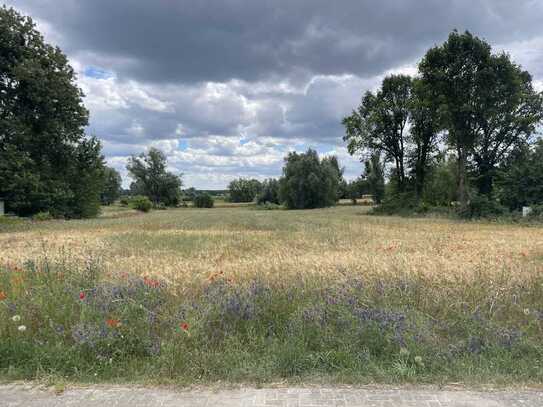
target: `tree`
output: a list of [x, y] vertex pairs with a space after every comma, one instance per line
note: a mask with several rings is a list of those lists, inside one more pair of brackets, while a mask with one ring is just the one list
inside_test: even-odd
[[229, 187], [229, 193], [231, 202], [239, 203], [244, 202], [253, 202], [261, 190], [262, 186], [259, 180], [253, 179], [248, 179], [240, 178], [230, 182]]
[[320, 160], [315, 150], [310, 149], [305, 153], [299, 154], [295, 152], [289, 153], [285, 160], [285, 165], [283, 168], [283, 176], [280, 180], [280, 200], [285, 203], [285, 206], [290, 209], [308, 209], [332, 206], [336, 203], [339, 180], [339, 175], [336, 169], [329, 159]]
[[338, 181], [338, 187], [336, 203], [340, 199], [345, 197], [347, 194], [347, 183], [343, 177], [345, 169], [340, 167], [338, 160], [336, 156], [333, 155], [328, 157], [323, 158], [323, 162], [327, 163], [333, 168], [337, 175]]
[[131, 185], [131, 192], [135, 195], [143, 195], [148, 197], [154, 205], [163, 204], [167, 206], [175, 206], [179, 204], [181, 192], [182, 181], [180, 177], [166, 170], [167, 166], [167, 161], [165, 155], [159, 150], [151, 147], [147, 153], [143, 153], [138, 156], [132, 156], [128, 161], [127, 169], [134, 181]]
[[110, 205], [120, 198], [121, 192], [122, 178], [118, 171], [110, 167], [106, 167], [104, 170], [104, 181], [103, 190], [101, 194], [101, 203], [104, 205]]
[[202, 193], [197, 195], [194, 199], [194, 206], [198, 208], [213, 208], [214, 204], [214, 200], [212, 196], [208, 193]]
[[490, 45], [468, 32], [461, 34], [454, 30], [443, 45], [430, 49], [418, 66], [422, 81], [436, 92], [434, 103], [439, 104], [443, 126], [448, 132], [448, 144], [456, 150], [458, 161], [458, 195], [463, 206], [467, 206], [468, 196], [468, 182], [467, 175], [468, 165], [472, 157], [476, 168], [477, 186], [480, 193], [490, 195], [496, 166], [517, 146], [523, 143], [531, 136], [542, 116], [542, 104], [541, 95], [533, 92], [530, 75], [511, 62], [507, 54], [496, 55], [492, 54]]
[[501, 202], [512, 210], [520, 210], [523, 206], [538, 205], [543, 205], [543, 140], [540, 140], [533, 146], [524, 145], [517, 149], [503, 165], [498, 174], [498, 183], [500, 190]]
[[530, 141], [531, 136], [535, 133], [537, 125], [543, 117], [543, 95], [534, 91], [530, 74], [511, 62], [510, 57], [505, 54], [491, 56], [491, 63], [485, 79], [486, 85], [479, 96], [480, 108], [477, 117], [477, 140], [474, 147], [473, 156], [476, 168], [476, 185], [479, 193], [488, 195], [492, 193], [497, 166], [514, 150]]
[[435, 90], [427, 83], [418, 79], [413, 81], [413, 96], [411, 102], [411, 117], [410, 140], [414, 146], [411, 156], [412, 165], [415, 178], [415, 190], [418, 201], [422, 198], [427, 174], [430, 164], [432, 153], [437, 150], [438, 136], [441, 129], [440, 113], [439, 106], [436, 100]]
[[375, 94], [367, 92], [363, 98], [360, 106], [349, 116], [344, 118], [342, 122], [346, 129], [344, 140], [348, 142], [348, 149], [351, 155], [358, 153], [367, 153], [372, 154], [376, 153], [385, 154], [385, 160], [394, 162], [395, 168], [394, 174], [397, 178], [398, 188], [401, 193], [406, 189], [406, 175], [405, 166], [407, 138], [406, 129], [410, 117], [412, 84], [411, 77], [404, 75], [391, 75], [384, 79], [380, 90]]
[[276, 204], [280, 204], [279, 193], [279, 180], [270, 178], [266, 180], [262, 183], [261, 191], [257, 198], [257, 203], [260, 204], [271, 203]]
[[7, 210], [22, 216], [31, 215], [41, 211], [48, 211], [54, 216], [77, 217], [95, 216], [98, 212], [102, 178], [103, 162], [98, 141], [85, 135], [84, 129], [88, 122], [88, 113], [82, 102], [83, 94], [77, 86], [74, 72], [61, 50], [45, 43], [31, 18], [21, 16], [15, 10], [2, 7], [0, 11], [0, 194], [6, 201]]
[[380, 204], [384, 198], [385, 190], [384, 167], [381, 161], [380, 153], [378, 152], [371, 155], [370, 159], [365, 162], [365, 172], [368, 188], [373, 197], [373, 199], [376, 204]]

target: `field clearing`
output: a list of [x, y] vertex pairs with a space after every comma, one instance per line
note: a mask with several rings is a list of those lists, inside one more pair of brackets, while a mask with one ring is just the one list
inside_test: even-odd
[[108, 207], [100, 219], [80, 221], [52, 221], [12, 227], [0, 234], [0, 262], [20, 265], [26, 261], [46, 256], [51, 260], [82, 264], [90, 260], [98, 260], [108, 272], [126, 272], [160, 277], [172, 282], [207, 278], [211, 272], [222, 271], [237, 280], [257, 275], [280, 279], [286, 276], [349, 274], [377, 277], [416, 275], [443, 280], [468, 281], [475, 276], [486, 275], [490, 278], [507, 272], [511, 282], [517, 282], [543, 271], [543, 232], [541, 228], [495, 224], [465, 223], [442, 219], [423, 219], [365, 216], [367, 207], [344, 206], [330, 209], [306, 211], [268, 211], [249, 208], [216, 208], [210, 211], [187, 208], [154, 212], [144, 215], [128, 210]]

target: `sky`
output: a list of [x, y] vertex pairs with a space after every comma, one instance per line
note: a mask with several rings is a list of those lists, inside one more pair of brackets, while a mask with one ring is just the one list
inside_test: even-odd
[[342, 138], [345, 133], [340, 120], [359, 104], [363, 93], [377, 88], [385, 75], [392, 73], [416, 74], [416, 65], [427, 49], [444, 41], [453, 29], [468, 30], [489, 42], [495, 51], [506, 51], [533, 76], [538, 90], [543, 88], [543, 0], [141, 0], [9, 0], [4, 3], [33, 18], [48, 42], [59, 46], [68, 56], [86, 96], [84, 101], [91, 114], [87, 132], [101, 139], [107, 163], [121, 172], [126, 187], [129, 183], [125, 167], [128, 157], [156, 146], [166, 154], [170, 170], [183, 176], [184, 186], [205, 189], [224, 189], [231, 180], [239, 177], [263, 179], [280, 176], [284, 157], [290, 151], [303, 151], [310, 147], [325, 155], [336, 154], [345, 169], [346, 179], [352, 179], [361, 174], [363, 167], [358, 158], [349, 156]]

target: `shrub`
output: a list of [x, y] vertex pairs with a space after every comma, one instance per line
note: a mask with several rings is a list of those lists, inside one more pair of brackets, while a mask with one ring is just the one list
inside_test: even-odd
[[459, 210], [459, 216], [466, 219], [470, 219], [489, 218], [493, 219], [504, 215], [508, 212], [506, 208], [501, 205], [497, 200], [488, 197], [487, 195], [475, 194], [470, 200], [468, 204], [465, 208]]
[[130, 198], [126, 196], [123, 196], [120, 200], [120, 204], [124, 206], [128, 206], [129, 204]]
[[48, 212], [39, 212], [32, 217], [33, 220], [38, 221], [45, 221], [53, 219], [53, 216]]
[[214, 200], [212, 196], [208, 193], [204, 193], [199, 195], [194, 198], [194, 206], [198, 208], [213, 208], [214, 204]]
[[131, 208], [144, 212], [149, 212], [153, 206], [150, 200], [145, 196], [135, 196], [130, 199], [129, 204]]
[[268, 210], [275, 210], [282, 209], [284, 208], [280, 205], [274, 203], [266, 202], [256, 206], [257, 209]]

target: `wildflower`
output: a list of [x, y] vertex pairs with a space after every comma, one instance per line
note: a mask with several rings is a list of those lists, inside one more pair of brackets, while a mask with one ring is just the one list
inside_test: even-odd
[[84, 300], [86, 296], [85, 292], [81, 291], [79, 294], [79, 298], [80, 300]]
[[21, 319], [22, 318], [18, 315], [15, 315], [11, 318], [13, 322], [19, 322]]
[[106, 319], [106, 324], [111, 328], [116, 328], [120, 326], [121, 324], [120, 320], [116, 319], [108, 319], [107, 321]]
[[2, 301], [6, 299], [7, 297], [7, 295], [2, 291], [0, 291], [0, 301]]
[[421, 356], [416, 356], [414, 359], [415, 363], [419, 365], [422, 365], [423, 364], [423, 360]]
[[527, 316], [531, 315], [530, 314], [530, 310], [529, 308], [525, 308], [523, 311], [523, 313]]
[[152, 279], [147, 278], [149, 277], [144, 276], [144, 284], [152, 288], [158, 288], [160, 284], [160, 283], [158, 280]]
[[180, 324], [180, 327], [183, 331], [188, 332], [189, 328], [189, 324], [185, 322]]
[[21, 332], [25, 332], [27, 328], [26, 327], [25, 325], [21, 325], [18, 327], [18, 331]]

